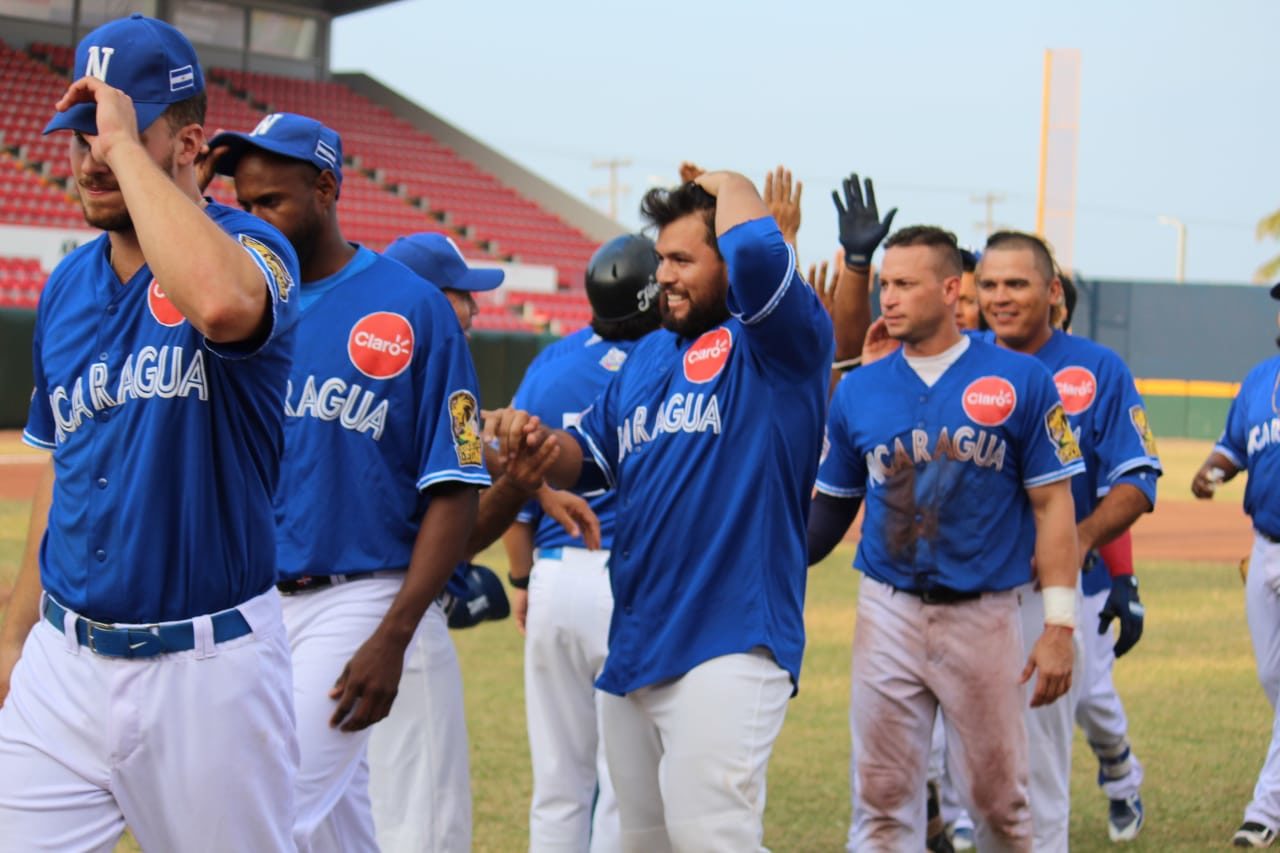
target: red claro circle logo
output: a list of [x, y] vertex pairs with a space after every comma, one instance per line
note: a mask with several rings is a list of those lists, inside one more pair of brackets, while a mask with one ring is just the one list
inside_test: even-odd
[[351, 329], [348, 342], [349, 357], [356, 368], [369, 377], [379, 379], [389, 379], [403, 372], [411, 362], [414, 345], [413, 329], [405, 316], [392, 312], [375, 312], [362, 317]]
[[996, 376], [985, 376], [973, 381], [963, 392], [962, 405], [967, 416], [976, 423], [982, 426], [993, 427], [1003, 424], [1012, 414], [1016, 407], [1016, 392], [1012, 384], [1006, 379]]
[[175, 327], [184, 322], [185, 318], [160, 288], [157, 281], [153, 278], [148, 286], [147, 298], [149, 309], [156, 321], [160, 324], [167, 327]]
[[1095, 375], [1083, 366], [1068, 366], [1055, 373], [1054, 379], [1065, 410], [1068, 415], [1077, 415], [1087, 410], [1093, 403], [1097, 394], [1097, 381]]
[[685, 354], [683, 362], [683, 369], [685, 377], [688, 381], [701, 384], [711, 381], [721, 372], [728, 360], [732, 346], [732, 335], [728, 329], [721, 327], [705, 333], [696, 340]]

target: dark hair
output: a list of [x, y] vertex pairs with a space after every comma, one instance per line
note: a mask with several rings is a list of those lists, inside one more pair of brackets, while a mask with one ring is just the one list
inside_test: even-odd
[[944, 277], [959, 276], [964, 268], [961, 251], [958, 246], [957, 238], [953, 233], [939, 227], [930, 225], [914, 225], [902, 228], [890, 235], [883, 246], [887, 249], [897, 247], [925, 246], [934, 249], [939, 261], [939, 271]]
[[1057, 266], [1048, 244], [1040, 237], [1034, 234], [1023, 232], [1006, 230], [993, 233], [988, 238], [984, 252], [1000, 249], [1026, 249], [1032, 251], [1038, 271], [1047, 282], [1052, 280], [1057, 272]]
[[971, 273], [975, 272], [978, 260], [977, 255], [971, 250], [961, 247], [960, 252], [963, 273]]
[[640, 211], [642, 216], [654, 226], [660, 229], [690, 214], [700, 214], [705, 221], [707, 242], [720, 257], [716, 236], [714, 220], [717, 200], [696, 183], [689, 182], [675, 189], [657, 188], [650, 189], [641, 200]]
[[621, 320], [605, 320], [593, 317], [590, 324], [593, 331], [602, 338], [606, 340], [637, 340], [658, 328], [660, 324], [660, 316], [656, 310], [652, 310]]
[[207, 104], [207, 95], [204, 91], [189, 98], [170, 104], [165, 110], [162, 115], [166, 118], [171, 130], [175, 132], [191, 124], [198, 124], [203, 126], [206, 120]]
[[1062, 325], [1065, 330], [1071, 326], [1071, 322], [1078, 299], [1078, 291], [1076, 286], [1071, 278], [1063, 273], [1058, 273], [1063, 289], [1065, 314]]

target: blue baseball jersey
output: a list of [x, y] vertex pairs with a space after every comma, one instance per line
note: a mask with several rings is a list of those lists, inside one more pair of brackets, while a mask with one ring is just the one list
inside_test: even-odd
[[274, 580], [275, 552], [271, 507], [283, 444], [283, 400], [294, 347], [298, 266], [292, 247], [276, 229], [242, 211], [209, 202], [205, 212], [246, 250], [262, 271], [271, 306], [270, 332], [257, 346], [209, 343], [178, 311], [146, 265], [122, 284], [110, 266], [107, 234], [73, 251], [53, 271], [40, 300], [33, 345], [34, 391], [23, 439], [32, 445], [52, 450], [56, 479], [46, 533], [39, 551], [43, 587], [65, 606], [97, 621], [143, 623], [180, 620], [232, 607], [268, 589]]
[[[513, 400], [513, 406], [536, 415], [553, 428], [567, 429], [576, 424], [581, 412], [588, 408], [621, 369], [636, 341], [606, 341], [586, 327], [545, 348], [529, 366]], [[535, 525], [534, 543], [537, 548], [567, 547], [585, 547], [583, 540], [571, 536], [562, 525], [543, 513], [539, 504], [533, 500], [520, 514], [517, 520]], [[589, 495], [589, 504], [600, 521], [602, 549], [612, 548], [616, 495], [610, 489]]]
[[286, 454], [275, 504], [280, 580], [309, 575], [346, 574], [406, 568], [429, 501], [428, 487], [449, 481], [488, 486], [480, 438], [477, 378], [463, 332], [444, 293], [398, 263], [362, 247], [341, 271], [326, 279], [303, 285], [302, 319], [284, 407]]
[[[1140, 489], [1155, 506], [1158, 479], [1162, 471], [1148, 417], [1130, 370], [1115, 352], [1087, 339], [1057, 331], [1035, 355], [1052, 373], [1074, 435], [1082, 451], [1086, 473], [1071, 480], [1077, 521], [1089, 516], [1101, 500], [1114, 486], [1124, 483]], [[1110, 586], [1110, 574], [1101, 559], [1081, 579], [1083, 593], [1091, 595]]]
[[1228, 412], [1225, 428], [1215, 447], [1239, 469], [1248, 471], [1243, 510], [1250, 516], [1256, 529], [1273, 538], [1280, 538], [1280, 356], [1274, 356], [1252, 369], [1246, 377]]
[[770, 217], [740, 224], [721, 236], [718, 244], [728, 269], [730, 319], [691, 340], [661, 329], [638, 341], [620, 372], [573, 429], [585, 453], [580, 492], [613, 485], [618, 499], [610, 574], [615, 604], [610, 627], [609, 655], [596, 686], [618, 695], [683, 674], [709, 659], [765, 646], [797, 682], [805, 638], [802, 611], [807, 570], [806, 531], [811, 486], [817, 468], [828, 378], [834, 347], [830, 318], [795, 269], [795, 258]]
[[865, 514], [854, 566], [867, 575], [899, 589], [916, 590], [943, 587], [964, 591], [1000, 591], [1031, 581], [1035, 534], [1034, 518], [1026, 490], [1084, 473], [1084, 463], [1051, 375], [1039, 361], [971, 337], [968, 347], [931, 388], [921, 380], [900, 351], [845, 376], [833, 396], [817, 490], [836, 497], [865, 497]]

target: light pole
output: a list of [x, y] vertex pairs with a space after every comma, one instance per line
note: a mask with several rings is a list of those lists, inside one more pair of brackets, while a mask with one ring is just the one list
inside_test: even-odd
[[1177, 238], [1176, 283], [1184, 283], [1185, 279], [1186, 246], [1187, 238], [1187, 228], [1184, 222], [1175, 217], [1164, 215], [1159, 215], [1158, 222], [1163, 225], [1168, 225], [1176, 228]]

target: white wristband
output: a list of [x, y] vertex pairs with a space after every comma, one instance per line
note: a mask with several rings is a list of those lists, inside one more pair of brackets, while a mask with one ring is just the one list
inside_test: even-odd
[[1044, 623], [1048, 626], [1058, 626], [1074, 628], [1076, 623], [1076, 592], [1073, 587], [1053, 586], [1042, 588], [1044, 611]]

